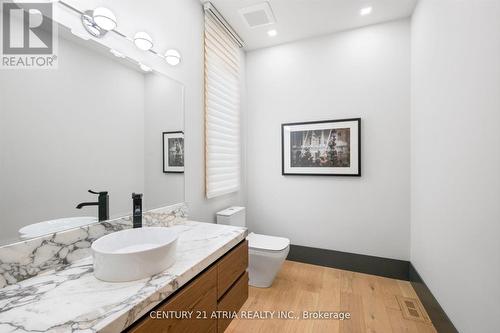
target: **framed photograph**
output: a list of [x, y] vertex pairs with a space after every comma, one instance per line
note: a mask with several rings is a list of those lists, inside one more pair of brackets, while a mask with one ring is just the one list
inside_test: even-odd
[[176, 131], [174, 132], [163, 132], [163, 173], [184, 173], [184, 133], [181, 131]]
[[348, 119], [282, 124], [282, 175], [314, 175], [337, 176], [361, 176], [361, 118], [356, 118]]

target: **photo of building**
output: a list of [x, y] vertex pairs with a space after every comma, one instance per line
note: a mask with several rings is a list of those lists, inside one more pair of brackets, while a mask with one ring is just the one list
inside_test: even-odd
[[350, 167], [350, 128], [342, 128], [340, 129], [330, 129], [302, 131], [295, 131], [291, 133], [290, 143], [291, 163], [292, 167]]

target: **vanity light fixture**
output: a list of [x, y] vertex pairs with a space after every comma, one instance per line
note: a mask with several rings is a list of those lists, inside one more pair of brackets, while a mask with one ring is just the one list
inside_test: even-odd
[[366, 7], [365, 7], [360, 10], [360, 15], [363, 16], [369, 15], [372, 11], [372, 7], [370, 6]]
[[172, 66], [175, 66], [179, 64], [181, 60], [181, 57], [180, 52], [174, 49], [169, 49], [165, 54], [165, 59], [168, 64]]
[[134, 42], [135, 46], [141, 50], [146, 51], [150, 50], [153, 46], [153, 41], [150, 35], [145, 32], [137, 32], [134, 37]]
[[270, 30], [267, 32], [268, 36], [273, 37], [277, 35], [277, 31], [275, 29], [271, 29], [273, 30]]
[[141, 63], [139, 63], [139, 65], [140, 69], [144, 71], [145, 72], [151, 72], [152, 70], [152, 68], [148, 66]]
[[[176, 66], [181, 62], [182, 58], [180, 52], [174, 49], [169, 49], [165, 54], [161, 54], [153, 49], [154, 45], [152, 37], [147, 33], [143, 31], [137, 32], [132, 38], [117, 30], [117, 20], [115, 14], [109, 9], [105, 7], [98, 7], [93, 10], [81, 10], [66, 2], [66, 0], [47, 0], [45, 1], [55, 2], [79, 15], [81, 19], [81, 22], [88, 34], [96, 38], [103, 38], [109, 31], [117, 36], [125, 39], [133, 43], [139, 49], [150, 53], [165, 60], [170, 66]], [[82, 39], [89, 40], [88, 35], [80, 33], [77, 29], [72, 29], [71, 32]], [[111, 48], [110, 52], [118, 58], [127, 58], [125, 54]], [[151, 67], [138, 63], [140, 68], [146, 72], [153, 71]], [[19, 0], [11, 0], [14, 1], [21, 1]]]
[[96, 24], [101, 28], [107, 31], [110, 31], [115, 29], [117, 25], [117, 22], [116, 17], [113, 12], [109, 9], [104, 7], [99, 7], [93, 10], [93, 19]]

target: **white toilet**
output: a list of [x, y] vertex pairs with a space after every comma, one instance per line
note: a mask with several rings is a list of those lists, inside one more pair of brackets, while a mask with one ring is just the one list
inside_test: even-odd
[[[273, 281], [287, 256], [289, 251], [290, 240], [286, 238], [250, 233], [247, 238], [249, 247], [249, 285], [257, 287], [266, 288], [271, 286]], [[217, 223], [221, 224], [239, 226], [246, 226], [246, 222], [245, 207], [231, 207], [217, 213]]]

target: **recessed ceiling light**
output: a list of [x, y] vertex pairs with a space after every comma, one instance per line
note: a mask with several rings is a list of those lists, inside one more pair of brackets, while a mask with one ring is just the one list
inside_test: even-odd
[[270, 30], [267, 32], [268, 36], [273, 37], [277, 35], [277, 31], [275, 29], [271, 29], [273, 30]]
[[362, 16], [368, 15], [372, 12], [372, 8], [370, 5], [369, 7], [365, 7], [361, 9], [360, 14]]

